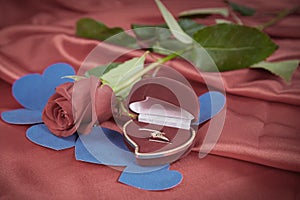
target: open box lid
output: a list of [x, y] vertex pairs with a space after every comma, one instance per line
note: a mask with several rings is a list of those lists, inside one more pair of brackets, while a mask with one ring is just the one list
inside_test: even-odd
[[186, 129], [190, 129], [191, 122], [194, 118], [194, 116], [190, 113], [184, 109], [174, 105], [166, 101], [161, 100], [156, 98], [147, 96], [144, 100], [131, 103], [129, 107], [132, 111], [138, 114], [138, 121], [146, 123], [154, 124], [173, 127], [178, 128]]
[[[134, 112], [139, 115], [139, 120], [143, 120], [143, 118], [147, 120], [147, 124], [149, 120], [154, 120], [160, 118], [160, 122], [165, 120], [176, 121], [175, 119], [185, 120], [193, 122], [198, 120], [199, 114], [200, 106], [197, 95], [195, 93], [192, 87], [173, 79], [165, 77], [154, 77], [143, 79], [135, 84], [132, 89], [128, 97], [127, 105], [130, 111]], [[189, 127], [185, 126], [185, 129], [189, 129]]]

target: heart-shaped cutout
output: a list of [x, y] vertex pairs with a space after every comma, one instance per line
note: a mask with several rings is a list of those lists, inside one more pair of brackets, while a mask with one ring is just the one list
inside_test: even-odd
[[15, 109], [17, 110], [14, 110], [2, 112], [1, 116], [4, 121], [8, 123], [15, 124], [34, 124], [43, 122], [42, 119], [42, 112], [38, 110], [19, 109]]
[[30, 74], [23, 77], [19, 79], [13, 84], [12, 91], [13, 95], [18, 102], [23, 106], [31, 110], [43, 110], [49, 98], [55, 91], [55, 87], [66, 82], [70, 82], [72, 80], [65, 78], [61, 78], [69, 75], [74, 75], [75, 73], [74, 69], [70, 65], [63, 63], [57, 63], [52, 65], [45, 69], [44, 73], [42, 75], [38, 74]]
[[27, 138], [34, 143], [54, 150], [61, 150], [70, 148], [75, 146], [75, 142], [77, 138], [77, 134], [74, 134], [70, 136], [66, 137], [58, 137], [51, 133], [47, 127], [43, 124], [38, 124], [40, 125], [35, 125], [29, 128], [26, 133]]
[[145, 173], [135, 173], [123, 172], [120, 177], [119, 182], [141, 189], [148, 190], [164, 190], [172, 188], [181, 183], [182, 179], [182, 175], [177, 171], [171, 170], [169, 170], [169, 166], [164, 167], [158, 170]]
[[219, 113], [224, 107], [226, 102], [226, 98], [225, 97], [222, 93], [216, 91], [213, 91], [202, 94], [198, 99], [200, 104], [200, 110], [198, 120], [198, 122], [194, 124], [198, 125], [210, 119]]

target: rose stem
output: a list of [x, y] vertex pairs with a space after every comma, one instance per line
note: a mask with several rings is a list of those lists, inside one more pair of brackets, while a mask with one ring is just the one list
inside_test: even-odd
[[285, 17], [297, 11], [298, 9], [299, 11], [300, 6], [297, 6], [291, 9], [285, 9], [279, 12], [276, 17], [265, 23], [257, 26], [256, 28], [259, 28], [257, 29], [262, 30], [275, 24], [281, 20]]

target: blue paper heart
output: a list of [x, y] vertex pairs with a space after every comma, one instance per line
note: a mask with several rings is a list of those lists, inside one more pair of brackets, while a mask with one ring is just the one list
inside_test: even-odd
[[200, 105], [200, 111], [197, 124], [198, 125], [210, 119], [219, 113], [224, 107], [226, 102], [226, 98], [225, 97], [222, 93], [214, 91], [210, 92], [205, 93], [198, 98]]
[[49, 98], [55, 91], [55, 87], [66, 82], [70, 82], [72, 80], [63, 78], [62, 77], [69, 75], [74, 75], [75, 73], [74, 69], [70, 65], [63, 63], [57, 63], [50, 66], [44, 71], [43, 75], [35, 74], [30, 74], [23, 77], [17, 80], [13, 85], [12, 89], [13, 95], [18, 102], [24, 107], [31, 110], [43, 110]]
[[8, 123], [15, 124], [31, 124], [42, 123], [42, 112], [38, 110], [19, 109], [15, 109], [17, 110], [6, 111], [1, 114], [2, 119], [6, 122]]
[[97, 164], [102, 164], [99, 160], [94, 157], [85, 147], [80, 138], [81, 137], [79, 137], [76, 142], [75, 147], [75, 159], [79, 161], [87, 162]]
[[170, 170], [169, 171], [169, 166], [167, 166], [163, 168], [162, 169], [145, 173], [135, 173], [123, 172], [119, 178], [119, 182], [138, 188], [146, 190], [164, 190], [169, 189], [176, 186], [177, 185], [182, 181], [182, 176], [178, 171]]
[[75, 146], [75, 143], [77, 138], [77, 134], [74, 134], [70, 136], [66, 137], [58, 137], [51, 133], [47, 127], [43, 124], [38, 124], [40, 125], [35, 125], [29, 128], [26, 133], [27, 138], [31, 141], [41, 146], [56, 150], [61, 150], [70, 148]]

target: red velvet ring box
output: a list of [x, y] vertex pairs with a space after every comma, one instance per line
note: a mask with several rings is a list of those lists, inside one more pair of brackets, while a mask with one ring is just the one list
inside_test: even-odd
[[138, 164], [146, 166], [160, 165], [173, 162], [181, 158], [191, 150], [196, 134], [195, 130], [190, 126], [194, 121], [198, 120], [199, 108], [199, 102], [197, 96], [192, 88], [178, 81], [164, 77], [158, 77], [154, 78], [145, 78], [134, 85], [129, 95], [128, 102], [128, 107], [130, 111], [138, 115], [138, 119], [133, 119], [129, 121], [123, 126], [123, 130], [126, 142], [135, 154]]

